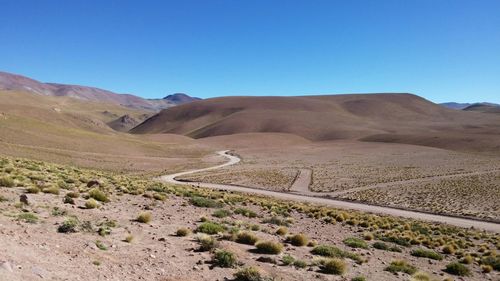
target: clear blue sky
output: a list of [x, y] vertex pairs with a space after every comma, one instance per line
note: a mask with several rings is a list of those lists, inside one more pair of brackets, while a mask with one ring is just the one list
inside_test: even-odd
[[231, 0], [167, 1], [15, 0], [0, 0], [0, 70], [22, 74], [43, 81], [89, 85], [124, 93], [131, 93], [150, 98], [162, 97], [173, 92], [182, 92], [201, 97], [236, 95], [290, 95], [367, 92], [412, 92], [436, 102], [451, 101], [483, 101], [500, 102], [500, 0], [412, 0], [323, 1]]

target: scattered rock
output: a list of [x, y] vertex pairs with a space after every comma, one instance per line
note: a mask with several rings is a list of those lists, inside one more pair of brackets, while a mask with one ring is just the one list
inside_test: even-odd
[[101, 183], [97, 180], [91, 180], [87, 183], [87, 187], [90, 187], [88, 188], [95, 186], [101, 186]]
[[20, 202], [26, 205], [29, 205], [28, 196], [25, 194], [21, 194], [19, 198]]
[[274, 258], [265, 256], [261, 256], [255, 261], [267, 263], [276, 264], [277, 262]]

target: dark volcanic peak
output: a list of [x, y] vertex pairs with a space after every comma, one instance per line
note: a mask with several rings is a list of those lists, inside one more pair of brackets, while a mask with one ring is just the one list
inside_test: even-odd
[[184, 93], [173, 93], [175, 94], [168, 95], [165, 97], [163, 99], [171, 102], [177, 104], [182, 104], [190, 102], [197, 100], [200, 100], [200, 98], [192, 97]]

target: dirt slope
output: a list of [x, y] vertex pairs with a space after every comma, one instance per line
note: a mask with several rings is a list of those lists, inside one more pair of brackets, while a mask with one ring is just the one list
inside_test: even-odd
[[500, 117], [447, 109], [412, 94], [354, 94], [343, 95], [284, 97], [223, 97], [198, 101], [162, 111], [130, 131], [134, 133], [174, 133], [199, 138], [245, 133], [265, 132], [286, 133], [294, 134], [313, 141], [320, 141], [338, 139], [363, 139], [367, 141], [398, 142], [464, 150], [493, 150], [500, 147]]

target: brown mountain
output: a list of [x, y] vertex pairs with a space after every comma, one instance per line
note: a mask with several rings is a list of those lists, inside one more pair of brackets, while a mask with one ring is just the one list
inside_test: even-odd
[[105, 102], [137, 109], [141, 109], [155, 111], [181, 104], [191, 101], [195, 99], [183, 94], [182, 98], [172, 95], [176, 98], [152, 99], [146, 99], [130, 94], [119, 94], [109, 91], [93, 87], [74, 85], [69, 85], [53, 83], [43, 83], [24, 76], [4, 72], [0, 72], [0, 90], [8, 90], [29, 92], [41, 95], [52, 96], [66, 96], [86, 101], [97, 102]]
[[352, 94], [342, 95], [283, 97], [225, 97], [202, 100], [163, 110], [130, 131], [134, 133], [174, 133], [199, 138], [242, 133], [269, 132], [292, 133], [310, 140], [317, 141], [340, 139], [359, 139], [369, 141], [396, 142], [416, 144], [463, 150], [487, 150], [500, 148], [500, 117], [469, 112], [448, 109], [411, 94]]
[[496, 104], [488, 103], [475, 103], [477, 104], [473, 104], [463, 109], [463, 110], [468, 111], [472, 111], [486, 113], [491, 113], [500, 114], [500, 105]]

